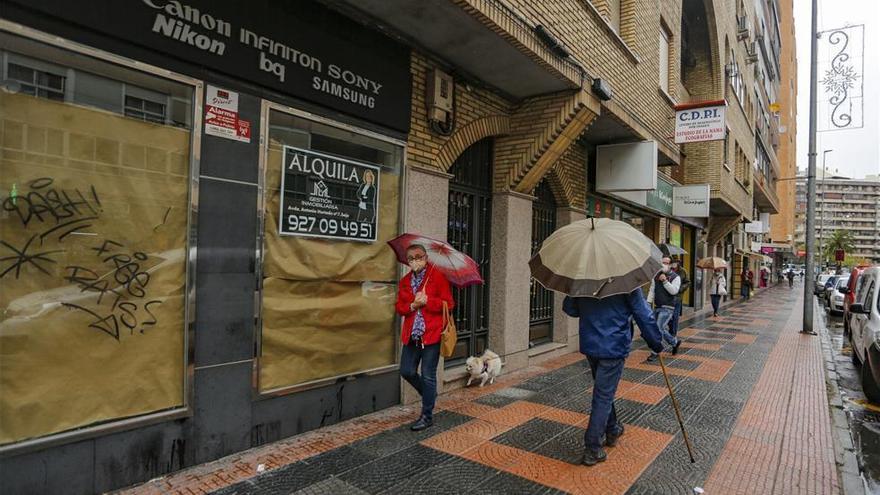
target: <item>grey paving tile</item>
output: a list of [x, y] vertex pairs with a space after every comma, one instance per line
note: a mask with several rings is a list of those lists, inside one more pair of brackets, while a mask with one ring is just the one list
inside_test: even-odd
[[450, 460], [453, 456], [419, 445], [415, 445], [350, 471], [340, 476], [346, 482], [370, 493], [378, 493], [419, 474], [434, 466]]
[[295, 492], [291, 495], [366, 495], [368, 493], [335, 477], [330, 478], [316, 483]]
[[532, 451], [545, 442], [554, 436], [560, 434], [569, 427], [560, 423], [542, 419], [533, 419], [525, 423], [496, 437], [493, 441], [497, 443], [528, 451]]

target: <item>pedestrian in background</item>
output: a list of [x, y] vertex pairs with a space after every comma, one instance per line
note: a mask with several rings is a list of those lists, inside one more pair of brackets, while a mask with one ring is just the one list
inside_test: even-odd
[[724, 273], [724, 269], [718, 268], [713, 271], [713, 274], [710, 283], [710, 298], [713, 311], [713, 317], [717, 317], [721, 299], [723, 296], [727, 295], [726, 280]]
[[793, 286], [794, 278], [794, 272], [793, 270], [789, 270], [789, 272], [787, 274], [788, 283], [790, 290]]
[[[680, 342], [676, 337], [671, 334], [669, 325], [672, 319], [675, 310], [676, 298], [680, 291], [681, 279], [671, 268], [671, 259], [667, 257], [662, 257], [662, 270], [651, 282], [647, 300], [649, 304], [654, 304], [654, 314], [662, 339], [672, 346], [672, 355], [677, 354]], [[658, 352], [650, 355], [648, 360], [653, 361], [657, 359]]]
[[582, 463], [589, 466], [605, 461], [607, 457], [604, 446], [613, 447], [624, 432], [624, 426], [618, 420], [614, 403], [615, 394], [624, 369], [624, 363], [630, 351], [633, 337], [630, 325], [631, 318], [638, 324], [641, 335], [655, 353], [663, 351], [661, 332], [641, 290], [637, 288], [628, 294], [619, 294], [600, 299], [587, 297], [564, 297], [563, 311], [571, 317], [579, 318], [579, 340], [580, 352], [586, 356], [594, 382], [593, 386], [591, 412], [585, 436], [585, 451]]
[[673, 256], [671, 260], [671, 267], [681, 280], [680, 287], [678, 292], [675, 297], [676, 298], [675, 309], [670, 324], [670, 334], [677, 337], [679, 322], [683, 309], [683, 296], [686, 290], [688, 290], [691, 284], [688, 274], [681, 261], [678, 256]]
[[743, 270], [740, 276], [741, 280], [741, 296], [746, 300], [750, 299], [751, 292], [753, 285], [754, 276], [753, 272], [749, 269], [747, 265], [744, 265]]
[[[443, 326], [443, 302], [452, 310], [454, 304], [449, 282], [439, 270], [435, 270], [429, 263], [426, 249], [421, 244], [411, 244], [406, 251], [407, 261], [411, 271], [401, 279], [399, 284], [396, 310], [403, 318], [401, 337], [402, 346], [400, 361], [400, 375], [421, 394], [422, 404], [420, 418], [409, 427], [414, 431], [423, 430], [433, 425], [433, 410], [437, 396], [436, 375], [440, 354], [440, 343]], [[421, 364], [421, 375], [417, 372]]]

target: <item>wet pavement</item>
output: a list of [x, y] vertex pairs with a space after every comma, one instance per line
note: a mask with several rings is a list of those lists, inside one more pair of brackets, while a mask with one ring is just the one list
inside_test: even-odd
[[777, 286], [760, 293], [750, 301], [724, 309], [720, 318], [696, 317], [684, 322], [679, 335], [684, 341], [679, 355], [667, 357], [666, 365], [697, 461], [691, 464], [659, 364], [648, 360], [647, 346], [638, 338], [627, 361], [615, 403], [626, 430], [616, 446], [608, 448], [608, 460], [592, 468], [581, 465], [583, 434], [589, 418], [592, 381], [583, 356], [572, 353], [501, 376], [494, 385], [456, 390], [439, 398], [434, 427], [414, 434], [407, 427], [419, 410], [412, 406], [397, 407], [263, 446], [161, 478], [129, 490], [130, 494], [370, 494], [600, 494], [691, 494], [696, 486], [712, 494], [840, 494], [821, 339], [799, 334], [801, 293]]
[[826, 309], [820, 312], [832, 339], [835, 363], [843, 406], [849, 423], [860, 469], [867, 488], [867, 493], [880, 494], [880, 405], [870, 403], [862, 391], [858, 368], [851, 361], [852, 351], [848, 342], [844, 339], [842, 316], [831, 316]]

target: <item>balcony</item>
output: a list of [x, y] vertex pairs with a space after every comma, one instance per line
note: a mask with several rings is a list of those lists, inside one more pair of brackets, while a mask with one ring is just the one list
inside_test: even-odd
[[534, 25], [502, 0], [477, 0], [466, 2], [466, 7], [448, 1], [428, 0], [414, 2], [406, 0], [338, 0], [339, 9], [356, 18], [361, 18], [397, 33], [439, 56], [465, 74], [485, 82], [512, 97], [518, 99], [583, 87], [584, 71], [565, 52], [561, 44], [551, 48], [537, 33]]
[[779, 213], [779, 200], [776, 191], [775, 184], [768, 180], [762, 171], [758, 170], [754, 170], [754, 196], [755, 202], [759, 207], [761, 211], [775, 214]]

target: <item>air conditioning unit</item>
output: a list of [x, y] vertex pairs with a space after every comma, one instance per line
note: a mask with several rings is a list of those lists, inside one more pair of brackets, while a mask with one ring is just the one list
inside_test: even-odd
[[757, 51], [758, 47], [756, 42], [753, 41], [747, 44], [746, 58], [746, 62], [750, 64], [757, 62], [758, 58]]
[[750, 30], [748, 25], [748, 21], [747, 16], [743, 15], [741, 16], [737, 16], [737, 40], [743, 40], [749, 38], [750, 34]]
[[437, 69], [433, 69], [429, 73], [427, 78], [426, 99], [429, 120], [440, 122], [446, 122], [449, 115], [453, 110], [453, 98], [454, 84], [452, 76]]

